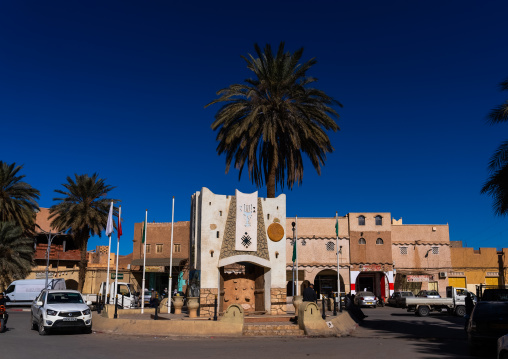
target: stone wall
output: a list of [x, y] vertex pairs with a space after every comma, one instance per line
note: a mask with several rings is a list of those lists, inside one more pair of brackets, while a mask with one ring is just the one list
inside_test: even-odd
[[200, 293], [200, 317], [214, 317], [214, 308], [215, 298], [218, 293], [217, 288], [201, 288]]
[[271, 288], [271, 309], [270, 314], [273, 315], [279, 315], [286, 314], [287, 310], [286, 288]]

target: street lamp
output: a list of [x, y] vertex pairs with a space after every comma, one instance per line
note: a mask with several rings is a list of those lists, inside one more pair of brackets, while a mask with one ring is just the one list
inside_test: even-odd
[[48, 287], [48, 281], [49, 261], [51, 243], [56, 236], [62, 235], [68, 230], [63, 230], [59, 232], [53, 234], [51, 228], [49, 232], [48, 232], [44, 230], [38, 225], [36, 224], [42, 234], [46, 235], [48, 242], [48, 244], [46, 256], [47, 262], [45, 280], [45, 289], [49, 288]]

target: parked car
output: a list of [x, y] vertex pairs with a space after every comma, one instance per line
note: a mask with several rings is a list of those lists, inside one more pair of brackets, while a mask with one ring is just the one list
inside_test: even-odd
[[92, 329], [92, 314], [89, 305], [93, 304], [90, 301], [85, 303], [80, 292], [73, 290], [43, 290], [37, 298], [33, 302], [31, 306], [31, 319], [30, 321], [32, 330], [38, 330], [40, 335], [45, 335], [56, 329], [80, 329], [86, 333], [91, 333]]
[[421, 290], [416, 296], [416, 297], [433, 298], [431, 299], [441, 298], [440, 294], [437, 291], [433, 290]]
[[374, 307], [374, 309], [377, 305], [377, 298], [374, 293], [367, 291], [361, 291], [356, 294], [354, 300], [354, 304], [361, 307], [368, 306]]
[[467, 326], [467, 331], [468, 343], [472, 352], [476, 352], [480, 347], [485, 350], [490, 350], [485, 346], [490, 345], [492, 349], [494, 349], [499, 338], [508, 333], [508, 302], [504, 301], [480, 301], [475, 306], [471, 314], [471, 316]]
[[388, 299], [388, 305], [395, 306], [393, 307], [398, 307], [400, 302], [400, 298], [414, 297], [414, 295], [412, 292], [408, 291], [395, 291]]

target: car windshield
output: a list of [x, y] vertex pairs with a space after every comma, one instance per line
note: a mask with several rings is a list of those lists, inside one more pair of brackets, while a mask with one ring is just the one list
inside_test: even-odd
[[488, 319], [498, 319], [502, 317], [508, 317], [508, 303], [504, 302], [495, 302], [491, 303], [483, 302], [478, 303], [474, 313], [475, 318]]
[[361, 294], [359, 295], [366, 296], [374, 296], [374, 293], [370, 292], [362, 292], [358, 294]]
[[49, 293], [47, 302], [48, 304], [52, 304], [79, 303], [84, 303], [82, 298], [80, 294], [78, 293], [69, 293], [63, 292], [57, 293], [59, 292], [55, 293]]

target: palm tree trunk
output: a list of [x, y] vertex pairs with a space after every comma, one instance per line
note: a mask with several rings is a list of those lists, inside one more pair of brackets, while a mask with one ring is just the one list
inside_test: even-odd
[[81, 256], [79, 264], [78, 285], [78, 291], [82, 292], [83, 290], [84, 285], [86, 276], [87, 260], [87, 246], [88, 238], [85, 237], [80, 239], [80, 248]]
[[267, 198], [275, 198], [276, 186], [276, 173], [277, 167], [274, 160], [272, 159], [269, 166], [269, 170], [268, 177], [266, 181], [267, 191]]

